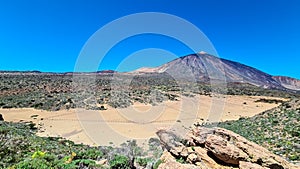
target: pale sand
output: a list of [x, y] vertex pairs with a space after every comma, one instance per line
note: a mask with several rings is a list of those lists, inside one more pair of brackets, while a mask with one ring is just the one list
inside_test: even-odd
[[[208, 96], [197, 96], [192, 98], [181, 97], [179, 101], [168, 101], [156, 106], [147, 105], [139, 103], [136, 103], [131, 107], [123, 109], [115, 109], [110, 107], [104, 111], [89, 111], [81, 109], [64, 110], [53, 112], [32, 109], [28, 108], [24, 109], [0, 109], [0, 112], [6, 121], [20, 122], [20, 120], [27, 121], [31, 121], [37, 124], [39, 128], [38, 136], [60, 136], [78, 143], [93, 145], [110, 145], [112, 141], [113, 145], [118, 145], [128, 140], [137, 139], [139, 143], [143, 143], [148, 139], [155, 136], [155, 132], [160, 128], [171, 128], [184, 134], [183, 126], [187, 128], [196, 122], [213, 121], [238, 120], [241, 117], [250, 117], [278, 106], [277, 104], [261, 103], [254, 102], [261, 98], [270, 98], [272, 97], [252, 96], [228, 96], [217, 98], [212, 98]], [[38, 115], [37, 118], [30, 117], [33, 115]], [[272, 98], [277, 99], [286, 100], [279, 98]]]

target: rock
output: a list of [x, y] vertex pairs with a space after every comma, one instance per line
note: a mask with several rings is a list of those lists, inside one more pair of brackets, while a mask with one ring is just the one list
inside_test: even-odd
[[[96, 161], [96, 164], [101, 166], [101, 168], [109, 168], [110, 167], [107, 159], [103, 159], [99, 161]], [[82, 168], [84, 168], [83, 166]]]
[[249, 162], [241, 161], [239, 165], [239, 168], [242, 169], [268, 169], [265, 167], [263, 167], [257, 164]]
[[192, 147], [188, 147], [187, 150], [188, 154], [194, 153], [194, 148]]
[[189, 151], [188, 148], [184, 147], [180, 154], [180, 156], [184, 157], [185, 158], [189, 155]]
[[168, 151], [164, 151], [161, 157], [160, 158], [162, 161], [167, 162], [171, 162], [169, 161], [173, 162], [171, 161], [176, 161], [175, 157], [172, 156]]
[[103, 159], [99, 161], [96, 161], [96, 164], [100, 165], [104, 165], [108, 164], [108, 160], [107, 159]]
[[204, 168], [215, 169], [220, 168], [224, 169], [228, 169], [224, 166], [224, 167], [220, 165], [210, 157], [208, 155], [207, 150], [201, 147], [194, 147], [195, 151], [196, 155], [197, 153], [198, 158], [202, 159], [201, 160], [201, 162], [196, 163], [197, 167], [200, 163]]
[[204, 165], [200, 162], [196, 162], [195, 165], [198, 166], [202, 166]]
[[215, 157], [227, 164], [229, 164], [238, 165], [240, 161], [243, 161], [250, 157], [240, 149], [226, 140], [219, 136], [213, 135], [209, 135], [207, 139], [206, 138], [205, 147], [210, 151], [208, 152], [212, 152]]
[[216, 128], [215, 130], [215, 134], [223, 137], [224, 139], [231, 140], [238, 149], [242, 150], [247, 153], [249, 157], [246, 161], [254, 163], [259, 163], [261, 166], [270, 168], [275, 166], [279, 168], [277, 169], [284, 168], [291, 168], [295, 167], [284, 159], [272, 153], [266, 149], [254, 143], [249, 141], [243, 137], [231, 131], [224, 129], [220, 128]]
[[192, 145], [194, 145], [203, 146], [205, 143], [207, 136], [213, 134], [214, 130], [213, 129], [205, 128], [201, 129], [203, 130], [199, 130], [196, 128], [194, 129], [193, 129], [191, 133], [188, 135], [190, 136], [188, 140], [188, 143]]
[[202, 160], [198, 159], [198, 156], [196, 154], [192, 153], [193, 154], [189, 154], [187, 158], [187, 162], [191, 163], [192, 164]]
[[0, 115], [0, 121], [4, 121], [4, 119], [1, 113]]
[[170, 152], [176, 156], [177, 156], [181, 155], [185, 147], [181, 145], [182, 146], [176, 147], [174, 147], [170, 149]]
[[176, 161], [175, 157], [172, 156], [170, 152], [165, 151], [160, 158], [164, 163], [160, 164], [158, 168], [159, 169], [178, 169], [176, 168], [181, 169], [199, 169], [199, 167], [197, 168], [196, 166], [188, 164], [182, 164]]
[[300, 144], [296, 143], [293, 144], [293, 145], [295, 149], [296, 149], [300, 150]]
[[179, 137], [175, 134], [171, 132], [169, 132], [165, 130], [160, 130], [156, 132], [156, 133], [160, 139], [161, 143], [165, 149], [166, 149], [174, 155], [177, 156], [182, 152], [184, 147], [185, 147], [180, 141]]
[[188, 164], [182, 164], [175, 161], [175, 162], [173, 161], [171, 162], [167, 162], [163, 163], [158, 166], [158, 169], [203, 169], [194, 165]]
[[[220, 128], [210, 128], [196, 127], [188, 133], [184, 139], [178, 137], [175, 133], [165, 130], [159, 130], [157, 134], [164, 149], [168, 151], [161, 158], [164, 162], [158, 168], [180, 168], [184, 169], [188, 167], [223, 169], [235, 168], [248, 169], [268, 169], [266, 168], [275, 169], [300, 169], [300, 167], [292, 164], [280, 157], [272, 153], [266, 149], [258, 145], [231, 131]], [[185, 165], [177, 162], [176, 159], [186, 159], [186, 162], [190, 165]], [[185, 145], [181, 143], [186, 143]]]

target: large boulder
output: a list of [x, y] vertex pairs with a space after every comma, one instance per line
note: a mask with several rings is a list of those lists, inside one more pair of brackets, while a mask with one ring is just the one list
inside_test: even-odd
[[249, 156], [241, 149], [240, 149], [233, 144], [219, 136], [215, 135], [209, 135], [206, 140], [205, 145], [205, 146], [209, 152], [210, 152], [217, 158], [227, 164], [238, 165], [240, 161], [246, 161]]
[[[169, 157], [170, 160], [166, 160], [164, 155], [161, 160], [165, 162], [160, 165], [160, 168], [181, 168], [194, 166], [198, 168], [219, 168], [225, 169], [229, 168], [252, 169], [268, 169], [300, 169], [300, 167], [292, 164], [280, 157], [272, 153], [266, 149], [258, 145], [231, 131], [221, 128], [211, 128], [197, 127], [188, 132], [185, 138], [181, 138], [171, 131], [163, 130], [157, 131], [157, 134], [161, 141], [161, 144], [166, 151], [172, 158]], [[176, 161], [176, 159], [184, 159], [188, 165], [184, 165]]]

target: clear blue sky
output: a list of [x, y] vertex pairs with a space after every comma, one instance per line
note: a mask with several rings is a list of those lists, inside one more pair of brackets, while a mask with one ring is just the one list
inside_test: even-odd
[[[82, 47], [91, 35], [104, 25], [122, 16], [139, 12], [160, 12], [169, 13], [184, 18], [197, 26], [204, 32], [214, 45], [220, 57], [231, 60], [240, 62], [274, 75], [283, 75], [300, 78], [300, 0], [187, 0], [103, 0], [30, 0], [26, 1], [20, 0], [1, 0], [0, 5], [0, 70], [36, 70], [56, 72], [72, 71]], [[189, 54], [189, 50], [177, 42], [166, 37], [150, 36], [130, 38], [124, 45], [119, 44], [110, 53], [111, 57], [105, 58], [99, 69], [115, 69], [124, 58], [138, 50], [150, 48], [159, 48], [170, 51], [179, 56]], [[167, 59], [154, 59], [157, 61], [144, 66], [157, 66]]]

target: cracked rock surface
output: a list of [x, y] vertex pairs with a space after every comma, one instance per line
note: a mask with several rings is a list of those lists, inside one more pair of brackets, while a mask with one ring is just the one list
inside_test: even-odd
[[157, 131], [157, 134], [165, 151], [161, 158], [163, 162], [159, 167], [160, 169], [171, 168], [190, 169], [188, 168], [212, 169], [210, 168], [219, 169], [235, 168], [246, 169], [300, 169], [300, 167], [292, 164], [279, 156], [272, 153], [266, 149], [258, 145], [231, 131], [221, 128], [211, 128], [197, 127], [188, 132], [185, 138], [181, 138], [171, 131], [165, 130], [161, 130]]

